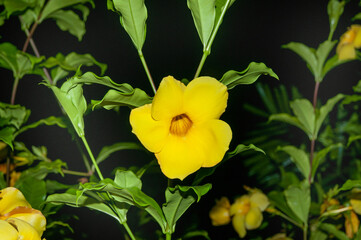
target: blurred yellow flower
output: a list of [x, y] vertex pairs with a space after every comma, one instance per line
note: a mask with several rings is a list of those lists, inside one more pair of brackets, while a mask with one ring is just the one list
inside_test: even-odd
[[355, 237], [354, 236], [357, 232], [359, 228], [360, 222], [357, 216], [354, 211], [350, 211], [350, 212], [344, 214], [345, 218], [345, 230], [347, 237], [351, 238]]
[[210, 167], [214, 166], [221, 161], [225, 153], [228, 149], [232, 136], [232, 131], [228, 124], [218, 119], [226, 109], [228, 96], [227, 87], [215, 79], [210, 77], [200, 77], [193, 80], [186, 86], [181, 82], [175, 79], [171, 75], [163, 79], [153, 100], [152, 104], [148, 104], [132, 110], [130, 116], [130, 122], [133, 132], [147, 149], [155, 154], [162, 171], [168, 178], [172, 179], [177, 178], [182, 180], [189, 175], [202, 167]]
[[336, 53], [338, 54], [338, 59], [340, 60], [344, 60], [355, 59], [356, 57], [356, 49], [361, 47], [361, 26], [359, 25], [351, 25], [351, 27], [341, 36], [340, 41], [336, 49]]
[[231, 206], [229, 201], [228, 198], [224, 197], [223, 196], [220, 200], [216, 201], [216, 205], [212, 208], [209, 214], [210, 219], [211, 219], [213, 227], [214, 226], [219, 226], [228, 224], [231, 220], [230, 213], [230, 206]]
[[230, 212], [231, 216], [233, 216], [232, 223], [234, 228], [237, 232], [240, 238], [244, 238], [246, 234], [246, 230], [250, 230], [258, 228], [261, 224], [263, 220], [262, 212], [266, 209], [269, 203], [267, 196], [260, 191], [256, 190], [247, 195], [244, 195], [236, 199], [234, 203], [231, 205]]
[[278, 233], [273, 236], [269, 238], [266, 239], [268, 240], [292, 240], [291, 238], [287, 237], [288, 236], [284, 233]]
[[351, 199], [350, 202], [353, 209], [356, 213], [361, 215], [361, 200], [357, 199]]
[[12, 240], [24, 239], [28, 240], [40, 240], [42, 235], [45, 230], [46, 226], [46, 220], [40, 211], [31, 208], [31, 206], [26, 200], [22, 193], [18, 189], [11, 187], [0, 190], [0, 233], [1, 239]]

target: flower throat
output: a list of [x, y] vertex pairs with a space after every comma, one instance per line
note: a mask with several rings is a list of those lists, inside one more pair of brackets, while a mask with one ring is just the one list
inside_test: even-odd
[[188, 131], [191, 127], [193, 123], [192, 122], [190, 118], [185, 114], [181, 114], [174, 117], [171, 122], [170, 131], [171, 134], [179, 136], [185, 136]]

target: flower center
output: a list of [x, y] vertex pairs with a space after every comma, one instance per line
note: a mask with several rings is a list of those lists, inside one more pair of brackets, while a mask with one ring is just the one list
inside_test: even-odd
[[170, 133], [174, 135], [181, 136], [185, 136], [188, 131], [191, 127], [193, 123], [192, 122], [190, 118], [185, 114], [181, 114], [174, 117], [171, 122], [170, 129]]

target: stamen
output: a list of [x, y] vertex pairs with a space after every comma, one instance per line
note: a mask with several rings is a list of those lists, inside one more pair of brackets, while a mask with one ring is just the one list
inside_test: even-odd
[[171, 124], [170, 129], [170, 133], [174, 135], [181, 136], [185, 136], [188, 131], [192, 126], [193, 123], [192, 122], [190, 118], [185, 114], [180, 114], [173, 118]]

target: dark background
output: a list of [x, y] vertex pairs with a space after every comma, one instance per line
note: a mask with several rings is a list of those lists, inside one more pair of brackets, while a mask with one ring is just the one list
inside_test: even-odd
[[[314, 81], [304, 62], [289, 50], [281, 49], [281, 45], [293, 41], [300, 42], [315, 48], [328, 37], [329, 26], [326, 0], [309, 1], [263, 0], [237, 0], [227, 13], [212, 47], [212, 51], [203, 68], [201, 75], [208, 75], [220, 79], [225, 72], [231, 69], [240, 71], [245, 69], [251, 61], [262, 62], [273, 69], [281, 81], [263, 75], [259, 80], [274, 87], [281, 83], [289, 89], [295, 85], [306, 98], [311, 99], [313, 93]], [[141, 88], [152, 96], [152, 91], [136, 51], [130, 39], [120, 24], [118, 15], [106, 9], [106, 1], [95, 1], [97, 7], [91, 11], [87, 23], [87, 31], [80, 43], [73, 35], [60, 31], [52, 20], [48, 20], [39, 26], [33, 37], [42, 55], [49, 57], [61, 52], [65, 55], [73, 51], [83, 54], [90, 53], [99, 61], [107, 64], [108, 68], [105, 74], [118, 83], [128, 83], [135, 87]], [[156, 85], [167, 75], [172, 75], [178, 79], [193, 77], [202, 55], [202, 46], [185, 0], [154, 1], [145, 1], [148, 10], [147, 35], [143, 50], [147, 62]], [[189, 226], [190, 221], [198, 222], [201, 228], [209, 231], [212, 239], [224, 239], [237, 236], [230, 225], [216, 228], [211, 226], [208, 217], [208, 212], [214, 203], [214, 199], [223, 196], [229, 197], [244, 193], [242, 185], [247, 185], [257, 187], [257, 183], [247, 177], [247, 171], [242, 164], [242, 157], [237, 157], [217, 170], [211, 180], [214, 188], [178, 222], [176, 233], [180, 233]], [[85, 130], [87, 139], [95, 155], [105, 146], [121, 141], [138, 141], [131, 133], [128, 121], [129, 109], [122, 109], [117, 113], [113, 111], [99, 110], [91, 113], [85, 117]], [[85, 171], [80, 155], [67, 131], [56, 127], [47, 127], [43, 126], [22, 134], [18, 140], [26, 143], [28, 147], [46, 145], [51, 159], [60, 159], [66, 162], [70, 170]], [[241, 106], [246, 102], [262, 106], [254, 86], [239, 86], [230, 92], [227, 112], [221, 117], [230, 124], [234, 136], [230, 149], [241, 143], [246, 131], [252, 129], [254, 122], [263, 121], [245, 111]], [[51, 115], [60, 116], [61, 112], [52, 93], [46, 86], [40, 85], [38, 77], [26, 76], [20, 83], [15, 102], [32, 110], [29, 122], [33, 122]], [[109, 217], [86, 209], [73, 209], [66, 207], [66, 211], [79, 215], [79, 221], [74, 221], [73, 226], [77, 234], [76, 239], [81, 239], [80, 233], [87, 232], [89, 239], [109, 238], [116, 239], [123, 239], [119, 225]], [[360, 65], [356, 62], [351, 62], [333, 70], [321, 84], [319, 95], [322, 102], [340, 92], [349, 93], [360, 78]], [[112, 169], [119, 166], [145, 165], [149, 160], [149, 155], [129, 151], [112, 155], [110, 159], [99, 165], [105, 177], [111, 177]], [[10, 41], [21, 49], [26, 39], [17, 18], [12, 18], [0, 28], [1, 42]], [[166, 179], [160, 179], [159, 175], [149, 174], [144, 177], [144, 189], [149, 191], [159, 202], [163, 201]], [[358, 2], [354, 0], [347, 4], [334, 35], [335, 40], [352, 24], [351, 18], [359, 11]], [[0, 101], [10, 102], [12, 83], [12, 73], [6, 70], [0, 69], [1, 83]], [[85, 86], [84, 92], [88, 102], [92, 99], [101, 99], [108, 89], [99, 86]], [[68, 183], [75, 183], [77, 178], [69, 176], [57, 180]], [[148, 225], [142, 231], [154, 232], [156, 225]], [[137, 220], [129, 219], [129, 226], [137, 225]], [[93, 68], [95, 73], [100, 74], [97, 68]]]

